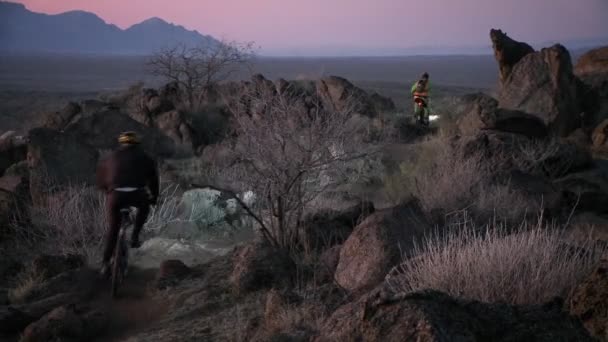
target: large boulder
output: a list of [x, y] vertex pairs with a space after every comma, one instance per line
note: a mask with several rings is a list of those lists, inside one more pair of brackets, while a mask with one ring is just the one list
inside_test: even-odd
[[413, 201], [393, 208], [377, 211], [360, 223], [344, 243], [340, 252], [340, 256], [335, 275], [335, 279], [342, 287], [351, 292], [358, 292], [368, 290], [381, 282], [392, 267], [400, 262], [403, 257], [410, 257], [415, 243], [421, 239], [428, 230], [430, 226], [426, 220], [417, 202]]
[[491, 30], [490, 34], [493, 44], [496, 59], [499, 65], [500, 77], [499, 106], [506, 109], [522, 111], [540, 118], [549, 129], [552, 134], [560, 136], [566, 136], [583, 124], [583, 115], [595, 110], [596, 103], [590, 102], [588, 89], [574, 74], [570, 53], [564, 46], [557, 44], [536, 52], [527, 44], [515, 41], [499, 30]]
[[570, 314], [580, 319], [591, 334], [601, 340], [605, 340], [608, 336], [608, 260], [603, 260], [597, 268], [572, 291], [568, 300], [567, 305]]
[[534, 52], [534, 49], [526, 43], [516, 41], [509, 37], [505, 33], [500, 30], [493, 29], [489, 32], [493, 47], [495, 59], [497, 60], [499, 67], [499, 79], [502, 84], [510, 75], [514, 66], [525, 56]]
[[30, 191], [32, 200], [35, 204], [54, 191], [68, 184], [94, 184], [98, 155], [98, 151], [90, 145], [84, 143], [82, 138], [74, 135], [45, 128], [36, 128], [29, 132], [28, 154], [27, 158], [30, 177]]
[[406, 341], [495, 341], [499, 342], [522, 341], [590, 341], [594, 340], [580, 323], [563, 312], [558, 302], [542, 306], [513, 306], [505, 304], [489, 304], [472, 301], [465, 301], [452, 298], [440, 292], [429, 291], [403, 296], [383, 296], [373, 292], [354, 302], [344, 305], [337, 310], [326, 320], [321, 329], [320, 335], [314, 342], [345, 341], [384, 341], [389, 342]]

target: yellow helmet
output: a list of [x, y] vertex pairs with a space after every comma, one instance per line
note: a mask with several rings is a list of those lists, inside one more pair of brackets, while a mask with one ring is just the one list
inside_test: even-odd
[[139, 144], [140, 142], [139, 138], [136, 133], [132, 131], [127, 131], [129, 132], [122, 132], [119, 136], [117, 141], [121, 144]]

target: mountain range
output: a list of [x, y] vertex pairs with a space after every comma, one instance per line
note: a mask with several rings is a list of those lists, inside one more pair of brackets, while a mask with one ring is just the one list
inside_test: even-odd
[[194, 31], [188, 30], [182, 26], [171, 24], [159, 18], [152, 18], [132, 26], [124, 30], [103, 20], [93, 13], [82, 11], [72, 11], [54, 15], [36, 13], [28, 10], [24, 5], [10, 2], [0, 1], [0, 52], [18, 53], [25, 52], [76, 53], [144, 55], [152, 53], [164, 47], [180, 43], [190, 46], [216, 44], [220, 42], [213, 37]]

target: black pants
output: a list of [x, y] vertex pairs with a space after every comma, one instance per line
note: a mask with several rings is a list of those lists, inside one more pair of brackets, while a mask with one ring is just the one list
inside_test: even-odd
[[138, 190], [131, 192], [125, 192], [113, 191], [107, 195], [106, 202], [106, 213], [109, 224], [109, 229], [106, 236], [106, 241], [103, 258], [103, 262], [107, 262], [111, 259], [118, 236], [120, 230], [122, 217], [120, 210], [125, 208], [134, 207], [137, 209], [137, 213], [132, 234], [132, 240], [137, 240], [149, 213], [150, 204], [147, 192], [143, 190]]

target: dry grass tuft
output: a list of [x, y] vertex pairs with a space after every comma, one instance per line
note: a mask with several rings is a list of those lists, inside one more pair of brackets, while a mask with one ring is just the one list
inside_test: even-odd
[[405, 261], [393, 270], [387, 279], [388, 283], [395, 292], [408, 293], [426, 289], [439, 290], [452, 296], [486, 302], [504, 302], [512, 304], [539, 304], [550, 300], [557, 296], [564, 296], [584, 277], [591, 271], [599, 260], [605, 248], [596, 247], [591, 240], [580, 241], [577, 247], [568, 245], [566, 236], [561, 230], [539, 224], [531, 228], [524, 224], [511, 231], [503, 224], [495, 222], [479, 230], [468, 223], [443, 235], [436, 234], [427, 238], [415, 251], [416, 257]]

